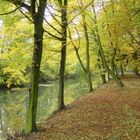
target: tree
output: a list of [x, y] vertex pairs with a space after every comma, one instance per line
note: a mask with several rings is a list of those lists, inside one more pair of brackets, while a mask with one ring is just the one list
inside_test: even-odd
[[81, 60], [77, 49], [74, 47], [75, 48], [78, 59], [86, 75], [88, 86], [88, 92], [92, 92], [93, 91], [93, 87], [92, 82], [90, 68], [90, 51], [89, 53], [90, 49], [89, 51], [90, 45], [89, 37], [88, 32], [88, 30], [86, 18], [86, 12], [84, 11], [83, 2], [82, 0], [79, 2], [78, 0], [79, 7], [82, 12], [81, 14], [82, 18], [83, 25], [82, 23], [82, 25], [84, 30], [84, 34], [86, 45], [85, 43], [86, 55], [86, 66], [85, 68]]
[[30, 14], [32, 18], [32, 21], [34, 25], [34, 47], [33, 51], [32, 66], [31, 86], [31, 87], [29, 99], [29, 107], [27, 115], [27, 123], [26, 132], [24, 133], [29, 133], [33, 132], [37, 130], [36, 121], [37, 110], [38, 92], [38, 83], [40, 71], [40, 67], [42, 55], [43, 41], [43, 36], [44, 30], [43, 28], [44, 14], [47, 0], [39, 0], [38, 7], [37, 5], [37, 1], [35, 0], [30, 1], [31, 4], [29, 5], [23, 2], [23, 1], [18, 0], [14, 0], [10, 1], [8, 0], [6, 1], [11, 2], [18, 8], [25, 8]]
[[[96, 28], [92, 29], [92, 32], [95, 37], [94, 41], [95, 40], [96, 41], [99, 48], [99, 54], [101, 58], [103, 66], [103, 67], [113, 78], [117, 83], [119, 87], [120, 85], [122, 88], [123, 84], [119, 77], [115, 74], [114, 67], [115, 67], [114, 65], [115, 51], [114, 49], [114, 54], [112, 58], [112, 69], [110, 69], [107, 63], [106, 57], [105, 57], [103, 48], [102, 45], [103, 47], [100, 36], [99, 31], [97, 20], [97, 16], [95, 10], [94, 4], [93, 2], [92, 7], [94, 17], [93, 22], [94, 20], [95, 27]], [[109, 35], [111, 35], [110, 32], [109, 28], [108, 31]], [[107, 27], [109, 27], [108, 23], [107, 22]], [[111, 42], [110, 44], [112, 45], [113, 43]], [[104, 10], [105, 12], [107, 11], [105, 10]]]
[[86, 21], [84, 13], [82, 14], [83, 24], [84, 31], [86, 42], [86, 59], [87, 63], [86, 66], [87, 64], [86, 68], [87, 72], [86, 70], [87, 80], [88, 78], [87, 82], [88, 80], [89, 92], [93, 91], [92, 83], [90, 69], [90, 63], [89, 48], [90, 46], [89, 41], [88, 30]]
[[61, 21], [62, 31], [61, 29], [62, 35], [61, 48], [61, 52], [60, 67], [60, 73], [59, 88], [58, 104], [58, 109], [63, 109], [65, 108], [64, 99], [64, 82], [65, 76], [64, 78], [65, 71], [66, 55], [67, 39], [67, 24], [68, 26], [67, 17], [67, 11], [68, 1], [66, 0], [58, 0], [59, 4], [60, 4], [61, 12]]
[[41, 60], [42, 56], [43, 40], [43, 31], [44, 33], [43, 27], [44, 13], [46, 5], [46, 0], [39, 0], [38, 12], [37, 10], [36, 12], [36, 0], [32, 0], [34, 1], [31, 1], [31, 12], [34, 25], [34, 48], [33, 53], [32, 72], [31, 87], [31, 91], [29, 101], [29, 108], [27, 120], [27, 130], [26, 128], [27, 133], [33, 132], [37, 130], [36, 123], [37, 106], [38, 96], [38, 84], [40, 69]]
[[[103, 1], [103, 10], [102, 9], [100, 13], [101, 13], [102, 26], [104, 26], [104, 31], [105, 29], [108, 33], [108, 40], [110, 40], [110, 48], [115, 48], [116, 49], [116, 53], [112, 64], [115, 63], [115, 65], [119, 65], [119, 68], [123, 76], [122, 66], [124, 70], [125, 68], [126, 70], [126, 66], [132, 69], [137, 69], [136, 72], [139, 68], [139, 53], [138, 49], [139, 43], [139, 29], [138, 25], [139, 21], [137, 15], [138, 14], [139, 16], [139, 11], [137, 6], [140, 4], [138, 1], [132, 0], [130, 0], [128, 3], [128, 0], [121, 0], [117, 2], [115, 1], [110, 1], [107, 5], [106, 3], [105, 5]], [[134, 59], [133, 55], [137, 56], [136, 59]], [[107, 39], [106, 42], [108, 42]], [[136, 18], [135, 16], [136, 13]], [[113, 53], [113, 49], [112, 50]]]

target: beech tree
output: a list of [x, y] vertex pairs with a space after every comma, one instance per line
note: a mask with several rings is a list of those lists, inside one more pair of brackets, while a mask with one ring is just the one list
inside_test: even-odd
[[[32, 19], [31, 20], [34, 26], [34, 45], [32, 63], [31, 86], [30, 90], [29, 101], [29, 106], [27, 116], [27, 124], [26, 128], [25, 133], [29, 133], [33, 132], [37, 130], [36, 121], [37, 110], [38, 92], [38, 83], [40, 71], [40, 67], [42, 55], [43, 43], [43, 36], [44, 30], [43, 28], [44, 14], [47, 0], [39, 0], [38, 4], [37, 1], [38, 0], [33, 0], [29, 1], [30, 5], [26, 3], [23, 2], [25, 1], [15, 0], [7, 0], [5, 1], [10, 2], [14, 4], [17, 8], [21, 10], [22, 13], [22, 8], [25, 8], [28, 12], [30, 15]], [[13, 12], [8, 12], [11, 13]]]
[[61, 11], [61, 24], [62, 28], [61, 31], [62, 35], [61, 48], [61, 52], [60, 67], [60, 73], [59, 88], [58, 104], [58, 109], [63, 109], [65, 108], [64, 99], [64, 80], [65, 76], [64, 78], [65, 71], [66, 55], [67, 39], [67, 27], [68, 23], [67, 18], [67, 12], [68, 0], [58, 0], [60, 5]]
[[73, 40], [72, 35], [70, 28], [69, 26], [69, 37], [72, 44], [76, 53], [77, 58], [85, 74], [88, 87], [88, 92], [92, 92], [93, 90], [92, 79], [90, 67], [90, 40], [88, 32], [88, 29], [86, 17], [86, 8], [92, 4], [92, 2], [88, 3], [87, 6], [85, 6], [83, 1], [81, 1], [83, 0], [77, 1], [78, 5], [79, 10], [80, 8], [80, 13], [81, 13], [80, 15], [82, 19], [82, 24], [79, 18], [79, 22], [81, 23], [84, 33], [85, 45], [86, 58], [86, 62], [85, 66], [84, 64], [79, 53], [80, 45], [81, 47], [80, 40], [80, 34], [76, 26], [78, 25], [74, 24], [77, 36], [78, 36], [79, 43], [78, 46], [76, 46]]

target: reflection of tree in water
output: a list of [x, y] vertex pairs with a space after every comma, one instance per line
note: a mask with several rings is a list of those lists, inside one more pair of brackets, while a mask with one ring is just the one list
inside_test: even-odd
[[0, 104], [0, 140], [2, 138], [3, 132], [3, 123], [2, 112], [2, 108]]
[[12, 134], [16, 132], [16, 131], [20, 131], [23, 127], [25, 122], [26, 104], [25, 105], [26, 101], [25, 103], [26, 97], [28, 95], [19, 94], [15, 93], [17, 94], [11, 94], [7, 93], [9, 94], [3, 94], [2, 98], [0, 98], [1, 99], [2, 99], [0, 103], [0, 131], [2, 131], [1, 133], [5, 136], [9, 134]]
[[57, 85], [51, 85], [53, 86], [45, 87], [40, 87], [39, 91], [40, 89], [40, 91], [38, 103], [38, 111], [37, 116], [38, 120], [41, 120], [43, 118], [45, 119], [46, 118], [54, 111], [57, 109], [57, 103], [58, 89]]

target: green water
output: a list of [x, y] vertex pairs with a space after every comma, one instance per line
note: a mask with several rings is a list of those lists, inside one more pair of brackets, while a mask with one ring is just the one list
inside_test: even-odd
[[[24, 128], [26, 120], [26, 115], [28, 104], [28, 90], [26, 89], [20, 89], [16, 91], [6, 91], [1, 90], [0, 93], [0, 140], [4, 140], [4, 136], [5, 136], [8, 134], [12, 134], [18, 131], [20, 131]], [[57, 110], [57, 106], [58, 88], [58, 82], [52, 82], [45, 84], [41, 84], [39, 88], [39, 96], [38, 105], [37, 120], [38, 122], [43, 120], [47, 118], [53, 111]], [[67, 80], [65, 84], [65, 103], [67, 104], [71, 102], [77, 98], [84, 94], [88, 91], [86, 86], [85, 82], [80, 81], [80, 82], [75, 81], [77, 80]], [[95, 86], [99, 85], [100, 81], [98, 81], [94, 83], [94, 86], [97, 85]]]

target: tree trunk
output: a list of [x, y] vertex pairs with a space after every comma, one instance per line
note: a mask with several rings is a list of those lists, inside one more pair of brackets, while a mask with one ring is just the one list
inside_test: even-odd
[[89, 46], [89, 39], [87, 26], [85, 16], [86, 15], [82, 14], [83, 21], [84, 35], [85, 33], [86, 43], [86, 71], [87, 69], [86, 74], [87, 79], [89, 92], [92, 92], [93, 90], [92, 82], [91, 78], [90, 67], [90, 61]]
[[[32, 0], [27, 4], [27, 3], [24, 3], [24, 1], [18, 0], [17, 1], [15, 0], [12, 1], [8, 0], [8, 2], [10, 2], [14, 4], [16, 6], [21, 8], [22, 7], [27, 10], [30, 14], [32, 18], [34, 27], [34, 46], [33, 51], [32, 66], [31, 81], [31, 85], [29, 99], [29, 105], [27, 113], [27, 123], [25, 131], [26, 134], [28, 134], [37, 130], [36, 121], [37, 110], [38, 92], [38, 83], [40, 71], [40, 67], [42, 55], [43, 41], [43, 33], [44, 31], [43, 26], [44, 14], [47, 0]], [[29, 4], [30, 2], [30, 5], [28, 5]]]
[[117, 76], [119, 75], [119, 71], [117, 65], [115, 65], [115, 72]]
[[124, 77], [124, 72], [122, 63], [121, 62], [120, 67], [121, 76]]
[[[82, 61], [78, 51], [79, 48], [76, 47], [73, 42], [72, 39], [70, 29], [69, 32], [69, 37], [74, 47], [76, 54], [78, 60], [82, 68], [85, 73], [87, 79], [88, 85], [89, 89], [88, 87], [89, 91], [89, 92], [93, 91], [92, 85], [91, 74], [88, 72], [90, 68], [89, 67], [89, 62], [87, 62], [88, 66], [87, 65], [86, 69]], [[90, 50], [88, 49], [86, 49], [86, 52]], [[89, 60], [89, 54], [87, 54], [88, 58]], [[88, 43], [89, 44], [89, 41], [88, 39]], [[80, 47], [80, 42], [79, 45]], [[88, 47], [90, 46], [88, 45]], [[87, 69], [88, 67], [88, 71]], [[80, 38], [80, 37], [79, 36], [79, 38]]]
[[[102, 59], [101, 59], [101, 62], [100, 62], [100, 59], [99, 59], [99, 64], [98, 64], [99, 69], [101, 70], [101, 78], [104, 85], [106, 83], [106, 71], [105, 71], [105, 68], [104, 65], [103, 66]], [[101, 58], [101, 53], [99, 49], [99, 56]], [[101, 64], [100, 63], [101, 63]], [[102, 69], [103, 69], [103, 70]]]
[[103, 84], [107, 83], [106, 82], [106, 78], [105, 74], [101, 74], [101, 76]]
[[[46, 0], [40, 0], [39, 3], [38, 11], [37, 13], [34, 11], [33, 15], [32, 15], [34, 23], [34, 48], [33, 52], [32, 67], [31, 84], [31, 92], [29, 98], [29, 107], [27, 115], [27, 126], [25, 132], [25, 133], [29, 133], [33, 132], [37, 130], [36, 121], [37, 110], [38, 94], [38, 83], [40, 71], [40, 67], [42, 54], [43, 40], [43, 25], [44, 13], [46, 4]], [[35, 8], [35, 5], [34, 6]]]
[[61, 0], [61, 3], [60, 1], [61, 9], [61, 16], [62, 32], [62, 37], [63, 39], [61, 43], [61, 53], [60, 68], [60, 76], [59, 85], [59, 89], [58, 104], [58, 109], [63, 109], [65, 108], [64, 99], [64, 88], [65, 70], [66, 57], [66, 53], [67, 39], [67, 23], [68, 25], [67, 20], [67, 7], [68, 3], [67, 0], [64, 0], [64, 6]]
[[108, 82], [111, 78], [110, 77], [110, 73], [108, 72], [107, 71]]
[[[118, 75], [118, 74], [114, 60], [116, 55], [116, 50], [117, 52], [116, 48], [113, 48], [113, 52], [111, 62], [111, 69], [114, 74]], [[112, 43], [111, 42], [111, 44], [112, 44]], [[112, 47], [113, 47], [113, 46], [112, 45]]]
[[[96, 60], [98, 61], [98, 67], [101, 73], [100, 75], [103, 83], [104, 85], [106, 82], [106, 76], [104, 68], [102, 62], [100, 62], [100, 59]], [[100, 58], [100, 50], [99, 52], [99, 56]]]

